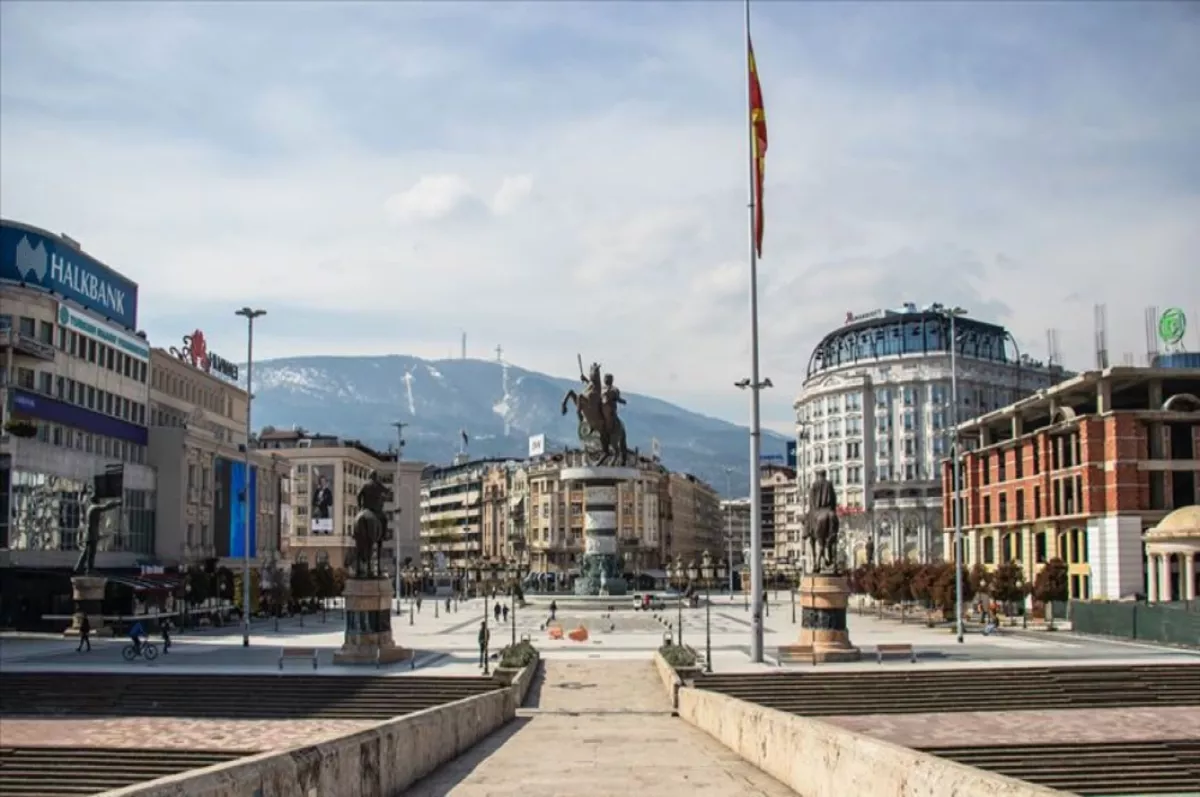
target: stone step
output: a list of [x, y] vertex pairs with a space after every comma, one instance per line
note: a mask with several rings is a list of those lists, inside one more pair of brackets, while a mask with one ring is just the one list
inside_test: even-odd
[[63, 748], [45, 747], [41, 748], [0, 748], [0, 795], [38, 795], [53, 797], [60, 795], [93, 794], [124, 787], [194, 769], [235, 760], [247, 753], [212, 751]]

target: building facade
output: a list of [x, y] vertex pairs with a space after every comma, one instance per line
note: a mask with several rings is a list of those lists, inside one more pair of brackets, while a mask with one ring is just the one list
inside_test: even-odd
[[956, 360], [959, 408], [951, 406], [950, 321], [941, 314], [907, 305], [901, 310], [878, 310], [859, 315], [848, 313], [844, 326], [827, 334], [812, 351], [804, 384], [796, 400], [798, 485], [802, 514], [807, 511], [807, 492], [817, 471], [824, 470], [838, 492], [841, 504], [843, 557], [846, 562], [863, 563], [870, 552], [876, 561], [909, 560], [926, 561], [940, 554], [942, 488], [939, 463], [948, 455], [952, 423], [982, 415], [1065, 379], [1062, 368], [1044, 366], [1017, 351], [1014, 339], [1003, 327], [961, 316], [956, 319]]
[[751, 502], [749, 498], [722, 500], [720, 504], [722, 516], [722, 530], [725, 537], [724, 549], [726, 558], [736, 567], [740, 567], [748, 561], [748, 553], [750, 546], [751, 518]]
[[802, 555], [802, 528], [800, 522], [800, 501], [798, 493], [797, 473], [793, 468], [772, 464], [765, 464], [760, 467], [760, 487], [762, 498], [762, 515], [764, 567], [768, 571], [799, 566]]
[[287, 463], [287, 485], [291, 492], [282, 493], [280, 516], [286, 523], [281, 530], [288, 558], [293, 564], [302, 562], [312, 567], [326, 562], [335, 569], [351, 568], [354, 554], [353, 521], [358, 512], [357, 495], [372, 473], [377, 473], [383, 483], [391, 486], [392, 498], [384, 505], [390, 530], [400, 534], [384, 547], [383, 569], [390, 574], [396, 573], [398, 548], [402, 567], [406, 556], [415, 556], [411, 520], [418, 512], [414, 475], [422, 466], [417, 462], [398, 467], [395, 451], [383, 452], [357, 441], [298, 430], [278, 430], [267, 427], [258, 434], [258, 449], [265, 455], [276, 455]]
[[0, 570], [5, 571], [2, 614], [15, 624], [23, 622], [17, 616], [71, 613], [69, 572], [80, 554], [81, 526], [89, 495], [98, 485], [96, 477], [119, 468], [121, 482], [104, 482], [122, 498], [122, 507], [106, 516], [96, 563], [99, 571], [136, 573], [141, 565], [154, 562], [156, 481], [153, 469], [147, 465], [149, 345], [137, 328], [137, 285], [90, 256], [72, 239], [16, 222], [0, 222], [0, 472]]
[[678, 558], [685, 563], [699, 561], [706, 550], [717, 560], [724, 558], [726, 549], [719, 496], [711, 485], [690, 474], [682, 473], [669, 473], [667, 478], [671, 515], [665, 558], [673, 560]]
[[246, 530], [248, 508], [245, 487], [248, 396], [237, 383], [236, 365], [220, 370], [213, 365], [217, 355], [200, 354], [202, 346], [190, 347], [204, 338], [201, 332], [188, 336], [189, 345], [169, 351], [157, 348], [151, 351], [149, 462], [156, 470], [158, 483], [156, 553], [160, 563], [167, 566], [208, 564], [233, 568], [242, 565], [248, 551], [252, 570], [280, 560], [282, 483], [290, 474], [288, 462], [276, 453], [250, 449], [251, 515], [248, 536]]
[[[964, 564], [990, 567], [1018, 561], [1030, 580], [1051, 557], [1063, 559], [1068, 567], [1070, 597], [1081, 599], [1118, 599], [1147, 594], [1143, 536], [1172, 510], [1200, 503], [1200, 370], [1121, 367], [1083, 373], [1041, 393], [987, 413], [959, 427], [964, 444], [959, 501], [964, 530]], [[945, 490], [943, 556], [953, 561], [954, 496], [951, 463], [946, 462], [941, 473]], [[1177, 596], [1187, 580], [1182, 557], [1176, 557], [1157, 573], [1156, 586], [1167, 584]]]

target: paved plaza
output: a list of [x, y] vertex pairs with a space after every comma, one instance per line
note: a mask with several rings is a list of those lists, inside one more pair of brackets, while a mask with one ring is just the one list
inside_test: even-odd
[[673, 716], [657, 672], [650, 661], [573, 661], [549, 660], [514, 722], [409, 790], [405, 797], [476, 797], [508, 795], [551, 797], [580, 792], [597, 795], [625, 795], [641, 793], [697, 795], [701, 797], [786, 796], [794, 793], [704, 733]]

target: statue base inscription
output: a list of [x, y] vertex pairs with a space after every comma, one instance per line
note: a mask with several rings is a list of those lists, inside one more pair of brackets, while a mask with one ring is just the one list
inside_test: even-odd
[[803, 576], [799, 590], [799, 600], [802, 612], [802, 619], [799, 643], [801, 648], [811, 648], [813, 663], [832, 662], [853, 662], [861, 659], [861, 651], [851, 643], [847, 626], [847, 608], [850, 589], [846, 576], [835, 574], [811, 574]]
[[84, 616], [89, 618], [92, 636], [105, 637], [112, 636], [112, 629], [104, 626], [102, 614], [102, 609], [107, 578], [100, 576], [73, 576], [71, 580], [72, 586], [72, 595], [75, 607], [71, 626], [64, 632], [64, 636], [75, 637], [79, 636]]
[[633, 483], [640, 474], [636, 468], [603, 466], [564, 468], [559, 475], [561, 480], [582, 483], [585, 500], [585, 515], [584, 526], [585, 550], [573, 593], [578, 596], [624, 596], [629, 587], [623, 577], [624, 568], [619, 553], [617, 526], [618, 484]]
[[393, 584], [386, 578], [353, 578], [346, 581], [343, 596], [345, 607], [346, 626], [343, 646], [333, 655], [334, 664], [359, 665], [387, 664], [410, 660], [413, 656], [413, 651], [396, 645], [392, 633], [391, 625], [393, 590]]

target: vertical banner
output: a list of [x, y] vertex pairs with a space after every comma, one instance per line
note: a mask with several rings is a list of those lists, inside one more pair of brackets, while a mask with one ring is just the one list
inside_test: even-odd
[[330, 464], [314, 464], [311, 468], [311, 477], [310, 482], [311, 490], [310, 511], [311, 533], [328, 535], [333, 533], [334, 497], [334, 466]]
[[[256, 555], [257, 547], [256, 533], [257, 529], [257, 468], [251, 465], [249, 497], [246, 493], [245, 486], [246, 464], [241, 461], [230, 462], [230, 495], [234, 498], [230, 503], [229, 523], [230, 531], [229, 538], [230, 556], [237, 558], [245, 556], [247, 537], [249, 538], [249, 550], [251, 558]], [[247, 529], [247, 510], [249, 510], [249, 526]]]
[[230, 521], [233, 499], [231, 480], [231, 461], [221, 457], [215, 457], [213, 478], [214, 486], [214, 494], [212, 511], [213, 537], [216, 556], [220, 558], [231, 556]]

